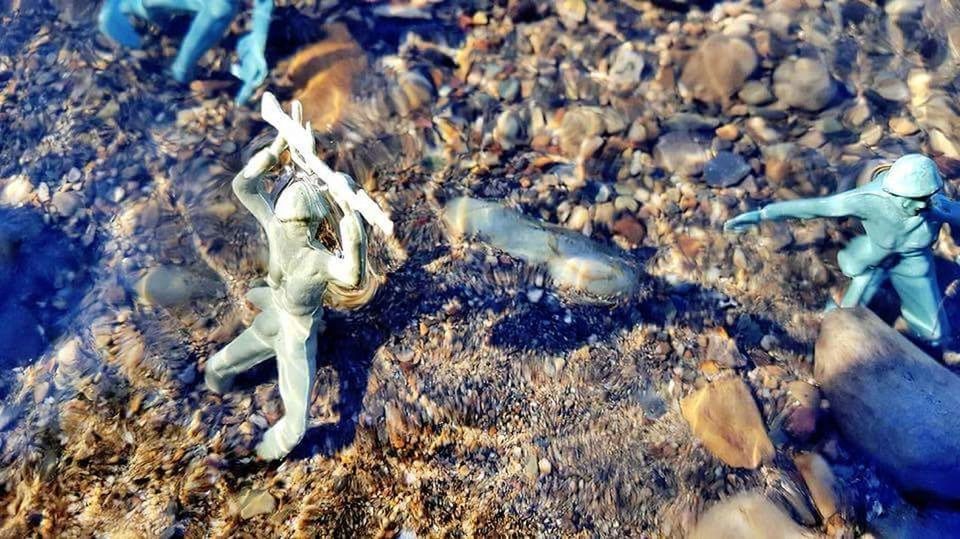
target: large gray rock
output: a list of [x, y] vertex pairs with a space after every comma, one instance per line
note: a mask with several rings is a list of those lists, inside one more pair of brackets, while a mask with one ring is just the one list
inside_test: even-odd
[[918, 348], [867, 309], [858, 307], [853, 309], [837, 309], [825, 315], [816, 347], [815, 376], [830, 404], [830, 409], [844, 437], [876, 461], [877, 465], [906, 493], [933, 496], [943, 500], [960, 501], [960, 378]]

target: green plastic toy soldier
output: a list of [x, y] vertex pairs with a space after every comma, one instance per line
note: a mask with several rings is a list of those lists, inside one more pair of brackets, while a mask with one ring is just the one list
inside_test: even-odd
[[866, 234], [855, 238], [837, 255], [841, 271], [852, 279], [841, 301], [842, 308], [868, 304], [883, 283], [888, 279], [900, 298], [902, 315], [912, 334], [934, 346], [942, 346], [951, 336], [935, 271], [932, 247], [944, 222], [960, 226], [960, 204], [942, 195], [943, 180], [933, 159], [919, 154], [909, 154], [876, 169], [870, 182], [858, 188], [826, 197], [777, 202], [757, 210], [744, 213], [726, 222], [724, 230], [739, 230], [765, 220], [855, 217], [862, 222]]
[[[251, 289], [245, 298], [261, 310], [250, 327], [210, 358], [205, 367], [205, 384], [212, 392], [222, 393], [228, 390], [235, 376], [272, 357], [277, 359], [280, 395], [285, 407], [285, 415], [268, 430], [256, 448], [257, 455], [264, 459], [277, 459], [286, 455], [300, 442], [307, 428], [311, 393], [316, 376], [317, 338], [324, 328], [323, 309], [324, 304], [355, 309], [371, 298], [377, 284], [366, 271], [366, 234], [360, 213], [354, 210], [346, 197], [338, 198], [319, 179], [302, 169], [270, 201], [262, 180], [278, 161], [280, 154], [289, 147], [299, 161], [308, 156], [313, 157], [312, 147], [295, 147], [296, 143], [306, 144], [302, 137], [287, 139], [301, 132], [291, 128], [278, 136], [270, 146], [258, 152], [232, 181], [234, 193], [265, 230], [269, 249], [267, 285]], [[316, 239], [319, 226], [324, 222], [339, 231], [340, 255], [334, 254]], [[299, 103], [294, 103], [293, 116], [286, 127], [299, 126], [302, 115]], [[330, 171], [340, 182], [353, 187], [350, 177]], [[302, 132], [309, 133], [309, 126]]]

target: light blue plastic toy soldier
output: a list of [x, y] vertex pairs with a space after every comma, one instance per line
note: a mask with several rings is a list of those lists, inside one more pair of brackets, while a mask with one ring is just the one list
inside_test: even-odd
[[740, 215], [725, 223], [724, 230], [738, 230], [765, 220], [804, 219], [823, 217], [857, 217], [862, 223], [866, 234], [854, 238], [838, 255], [838, 262], [842, 272], [852, 279], [839, 305], [846, 307], [868, 304], [883, 283], [888, 279], [900, 298], [903, 318], [914, 335], [934, 346], [943, 345], [951, 336], [935, 272], [932, 247], [944, 222], [960, 227], [960, 204], [942, 195], [943, 181], [934, 160], [919, 154], [909, 154], [898, 159], [891, 165], [883, 165], [875, 170], [871, 181], [861, 187], [827, 197], [779, 202]]
[[[192, 22], [171, 68], [171, 73], [178, 82], [185, 83], [192, 79], [192, 72], [197, 61], [221, 38], [237, 12], [241, 0], [106, 0], [99, 13], [99, 25], [102, 32], [113, 40], [126, 47], [139, 48], [142, 41], [130, 21], [130, 17], [151, 21], [162, 12], [178, 12], [195, 14]], [[264, 81], [268, 71], [264, 53], [273, 7], [273, 0], [253, 0], [252, 31], [238, 41], [237, 52], [239, 63], [232, 66], [231, 73], [244, 82], [236, 98], [237, 103], [245, 103], [250, 97], [254, 89]]]
[[[357, 200], [370, 200], [361, 190], [353, 190], [353, 183], [348, 176], [331, 171], [314, 155], [311, 129], [300, 127], [302, 113], [298, 102], [293, 105], [292, 118], [284, 115], [272, 94], [264, 95], [264, 118], [280, 127], [280, 134], [270, 146], [258, 152], [232, 181], [234, 193], [265, 230], [269, 251], [267, 286], [252, 288], [245, 297], [261, 310], [250, 327], [210, 358], [205, 367], [205, 383], [211, 391], [221, 393], [228, 390], [235, 376], [272, 357], [277, 359], [280, 395], [285, 407], [285, 415], [271, 427], [256, 448], [257, 455], [264, 459], [278, 459], [289, 453], [303, 438], [308, 422], [310, 399], [316, 373], [317, 337], [323, 330], [323, 305], [357, 309], [372, 297], [378, 283], [366, 265], [366, 235], [361, 215], [372, 210]], [[300, 167], [288, 169], [293, 175], [271, 203], [263, 184], [264, 176], [277, 164], [280, 154], [289, 147], [292, 160]], [[323, 222], [333, 230], [339, 229], [340, 255], [335, 255], [317, 240], [318, 229]]]

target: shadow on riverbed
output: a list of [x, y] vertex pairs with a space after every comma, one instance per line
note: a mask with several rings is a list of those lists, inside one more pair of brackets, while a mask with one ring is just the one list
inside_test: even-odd
[[[46, 225], [39, 213], [31, 209], [0, 206], [0, 343], [0, 367], [5, 371], [24, 364], [43, 353], [47, 343], [56, 339], [70, 322], [70, 312], [91, 284], [84, 266], [92, 258], [93, 249], [84, 247], [79, 239], [72, 239], [58, 229]], [[0, 388], [0, 396], [6, 395], [8, 388], [4, 384]]]

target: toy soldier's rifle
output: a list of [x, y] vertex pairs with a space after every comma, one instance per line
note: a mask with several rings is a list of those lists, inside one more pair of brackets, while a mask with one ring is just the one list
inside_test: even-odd
[[[313, 134], [309, 128], [300, 125], [283, 111], [280, 104], [273, 94], [266, 92], [262, 97], [261, 113], [264, 120], [276, 129], [286, 142], [295, 163], [324, 183], [335, 200], [346, 207], [358, 211], [364, 219], [388, 235], [393, 235], [393, 222], [363, 189], [353, 190], [348, 183], [345, 176], [334, 171], [315, 155]], [[295, 108], [300, 106], [298, 102], [293, 102]]]

